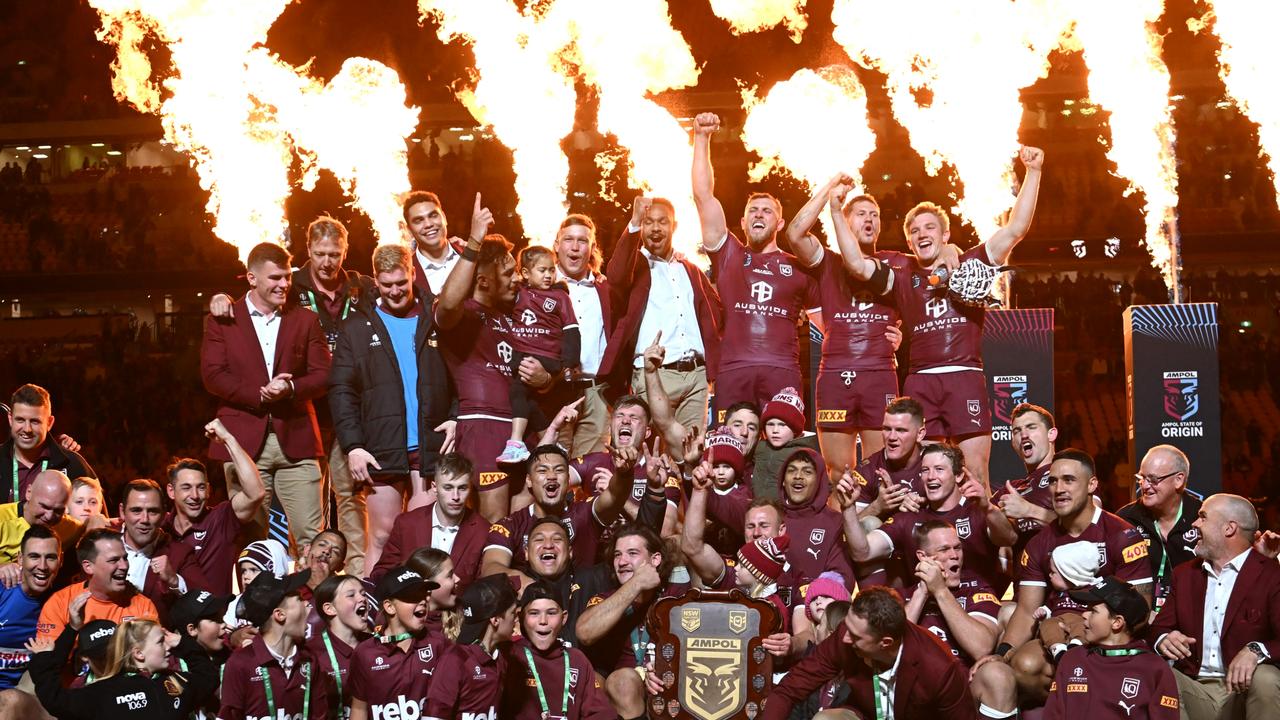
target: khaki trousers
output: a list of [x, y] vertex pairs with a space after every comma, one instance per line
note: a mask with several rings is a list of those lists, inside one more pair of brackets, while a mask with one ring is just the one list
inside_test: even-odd
[[561, 428], [557, 441], [569, 451], [570, 457], [577, 457], [592, 453], [603, 451], [609, 426], [610, 410], [603, 394], [608, 385], [603, 382], [584, 390], [585, 401], [579, 408], [579, 417], [574, 425]]
[[1174, 669], [1180, 696], [1180, 711], [1182, 720], [1269, 720], [1280, 717], [1280, 669], [1272, 665], [1262, 664], [1256, 668], [1249, 690], [1242, 694], [1232, 694], [1227, 691], [1224, 679], [1194, 679]]
[[335, 437], [330, 447], [327, 464], [329, 485], [333, 490], [335, 497], [337, 529], [346, 537], [348, 550], [345, 568], [346, 574], [363, 577], [365, 546], [367, 530], [367, 515], [365, 492], [353, 492], [354, 483], [348, 467], [346, 455]]
[[[658, 375], [670, 401], [677, 422], [686, 427], [697, 425], [704, 428], [707, 426], [707, 397], [708, 385], [705, 366], [688, 372], [660, 368]], [[632, 384], [633, 391], [647, 402], [649, 401], [645, 389], [643, 369], [633, 369]]]
[[[256, 460], [266, 491], [266, 497], [252, 523], [254, 538], [259, 539], [267, 537], [267, 513], [274, 495], [278, 497], [287, 519], [293, 554], [297, 556], [300, 548], [309, 543], [324, 526], [322, 473], [319, 462], [314, 457], [294, 461], [285, 456], [274, 432], [268, 432], [263, 448]], [[241, 487], [233, 463], [224, 463], [229, 495], [240, 491]]]

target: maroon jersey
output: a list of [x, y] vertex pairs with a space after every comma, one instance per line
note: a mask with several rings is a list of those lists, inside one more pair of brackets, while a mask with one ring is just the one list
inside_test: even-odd
[[[985, 308], [963, 304], [950, 297], [943, 287], [930, 285], [928, 272], [912, 261], [901, 265], [887, 263], [894, 274], [893, 298], [902, 315], [910, 344], [910, 372], [949, 367], [979, 369], [983, 367], [981, 350]], [[984, 242], [961, 254], [961, 262], [973, 258], [989, 262]]]
[[947, 511], [935, 511], [926, 506], [917, 512], [898, 512], [888, 519], [875, 532], [881, 532], [889, 539], [893, 553], [904, 563], [906, 576], [913, 576], [917, 561], [915, 553], [918, 548], [914, 539], [915, 527], [932, 520], [946, 521], [954, 526], [961, 541], [963, 552], [962, 586], [966, 588], [981, 586], [993, 588], [1002, 595], [1011, 580], [1002, 570], [999, 558], [999, 548], [988, 539], [986, 515], [975, 503], [966, 502], [967, 498], [963, 498], [959, 504]]
[[[605, 692], [603, 682], [581, 650], [566, 647], [558, 641], [546, 652], [540, 651], [524, 638], [513, 643], [509, 651], [509, 663], [504, 679], [504, 690], [499, 717], [517, 720], [542, 720], [549, 718], [568, 720], [612, 720], [617, 718]], [[540, 686], [549, 711], [544, 716], [538, 691]], [[566, 680], [568, 684], [568, 703], [564, 704]], [[567, 677], [564, 662], [566, 653], [569, 660]], [[529, 664], [530, 656], [533, 661], [533, 669]]]
[[179, 536], [173, 529], [173, 513], [168, 516], [163, 527], [175, 541], [185, 544], [192, 548], [196, 563], [208, 584], [208, 589], [215, 594], [224, 595], [231, 594], [232, 576], [238, 552], [236, 538], [242, 526], [230, 502], [225, 501], [212, 507], [207, 507], [202, 517], [191, 525], [188, 531]]
[[710, 253], [714, 267], [717, 287], [725, 310], [720, 371], [762, 366], [797, 368], [800, 360], [795, 328], [806, 310], [819, 305], [815, 283], [791, 255], [778, 251], [758, 254], [749, 250], [730, 232], [719, 250]]
[[[1009, 481], [993, 495], [993, 503], [998, 503], [1001, 497], [1015, 491], [1029, 502], [1049, 510], [1053, 510], [1053, 495], [1050, 488], [1049, 473], [1050, 465], [1046, 464], [1038, 468], [1022, 479]], [[1012, 521], [1017, 532], [1018, 539], [1013, 548], [1013, 557], [1020, 557], [1027, 544], [1045, 526], [1038, 521], [1027, 518]]]
[[[594, 562], [604, 527], [596, 517], [594, 511], [594, 499], [584, 501], [570, 501], [561, 516], [570, 533], [570, 543], [574, 558], [584, 565]], [[504, 550], [512, 554], [510, 568], [527, 569], [526, 553], [529, 534], [538, 518], [534, 511], [534, 504], [514, 513], [491, 525], [485, 551], [496, 548]]]
[[351, 662], [356, 647], [348, 645], [337, 637], [323, 629], [313, 633], [306, 643], [308, 649], [315, 661], [316, 672], [314, 682], [324, 684], [326, 697], [330, 699], [330, 710], [338, 720], [350, 717], [350, 675]]
[[422, 716], [429, 688], [446, 649], [451, 643], [436, 629], [413, 641], [407, 653], [394, 643], [384, 643], [381, 637], [371, 637], [360, 642], [355, 649], [351, 662], [350, 681], [350, 697], [367, 702], [369, 718], [406, 718]]
[[1165, 661], [1139, 641], [1124, 645], [1109, 647], [1073, 647], [1061, 658], [1044, 709], [1043, 720], [1065, 720], [1069, 718], [1087, 718], [1091, 720], [1179, 720], [1180, 697], [1174, 673]]
[[1113, 576], [1135, 585], [1152, 582], [1151, 566], [1147, 561], [1148, 543], [1132, 525], [1115, 515], [1095, 507], [1091, 524], [1077, 537], [1070, 536], [1057, 521], [1045, 527], [1029, 541], [1018, 559], [1019, 583], [1023, 585], [1046, 587], [1046, 604], [1055, 615], [1065, 612], [1082, 612], [1085, 608], [1071, 600], [1065, 591], [1056, 591], [1048, 582], [1050, 554], [1056, 547], [1080, 541], [1094, 542], [1098, 549], [1100, 564], [1098, 577]]
[[491, 655], [478, 644], [455, 645], [449, 646], [441, 660], [427, 696], [426, 709], [422, 716], [426, 720], [497, 720], [503, 687], [503, 679], [508, 662], [506, 655], [496, 649]]
[[[221, 688], [221, 704], [218, 714], [219, 720], [321, 720], [328, 717], [330, 704], [324, 690], [325, 683], [313, 681], [317, 670], [315, 659], [305, 646], [297, 645], [291, 671], [287, 675], [260, 635], [255, 637], [250, 645], [232, 653], [223, 669]], [[274, 718], [269, 709], [268, 694], [261, 670], [265, 672], [271, 688], [270, 696], [276, 710]], [[310, 690], [309, 713], [304, 717], [303, 712], [308, 686]]]
[[817, 269], [819, 293], [825, 334], [822, 348], [821, 371], [851, 371], [894, 368], [894, 347], [885, 335], [886, 328], [898, 322], [899, 314], [896, 308], [874, 292], [867, 283], [852, 278], [844, 267], [842, 257], [827, 251]]
[[458, 394], [458, 418], [481, 417], [503, 420], [511, 419], [509, 395], [511, 373], [508, 365], [513, 353], [512, 319], [503, 312], [487, 308], [469, 297], [464, 303], [462, 316], [456, 325], [447, 330], [440, 329], [440, 348]]
[[534, 356], [562, 359], [570, 366], [578, 363], [578, 358], [562, 358], [562, 339], [565, 331], [578, 328], [578, 323], [567, 291], [561, 286], [543, 290], [520, 284], [512, 314], [512, 345], [517, 351]]
[[865, 458], [855, 469], [854, 479], [862, 488], [858, 503], [870, 503], [878, 498], [881, 486], [878, 471], [882, 469], [886, 471], [894, 483], [907, 485], [923, 498], [925, 494], [925, 487], [921, 475], [922, 457], [918, 457], [915, 461], [897, 470], [890, 468], [883, 449]]
[[[998, 625], [998, 620], [1001, 604], [993, 590], [987, 586], [963, 587], [953, 590], [954, 596], [961, 607], [968, 615], [987, 620], [994, 626]], [[976, 660], [963, 650], [959, 643], [954, 639], [953, 634], [935, 599], [931, 596], [926, 599], [919, 618], [916, 624], [928, 630], [942, 640], [950, 649], [953, 655], [967, 668], [971, 667]], [[906, 601], [910, 601], [916, 592], [922, 592], [918, 583], [910, 583], [907, 588]]]
[[[650, 636], [647, 624], [648, 613], [654, 603], [663, 598], [678, 598], [685, 594], [692, 586], [686, 582], [673, 583], [667, 582], [658, 589], [656, 596], [647, 602], [637, 601], [625, 609], [621, 618], [601, 637], [593, 644], [585, 648], [588, 658], [599, 673], [606, 675], [614, 670], [644, 666]], [[587, 600], [586, 608], [594, 607], [610, 597], [620, 589], [616, 585], [594, 595]]]
[[[583, 490], [580, 496], [584, 498], [596, 496], [600, 494], [592, 482], [595, 472], [602, 468], [612, 472], [616, 472], [612, 454], [603, 451], [576, 457], [570, 463], [570, 469], [578, 474]], [[631, 477], [630, 498], [638, 503], [644, 496], [647, 486], [646, 466], [642, 456], [633, 469], [625, 473]], [[678, 506], [682, 497], [678, 483], [670, 479], [664, 489], [664, 493], [669, 504]]]

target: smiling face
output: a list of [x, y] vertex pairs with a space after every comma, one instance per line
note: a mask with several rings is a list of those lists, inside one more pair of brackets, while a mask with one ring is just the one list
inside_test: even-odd
[[775, 241], [777, 234], [784, 225], [781, 206], [772, 198], [762, 196], [753, 198], [747, 203], [742, 220], [742, 227], [751, 250], [758, 252], [763, 250]]
[[907, 225], [907, 242], [909, 247], [923, 266], [931, 266], [938, 258], [943, 247], [950, 239], [950, 233], [944, 226], [943, 222], [935, 212], [924, 211], [917, 214]]
[[132, 490], [127, 493], [125, 500], [120, 507], [120, 515], [124, 525], [124, 533], [130, 545], [137, 549], [145, 548], [154, 541], [164, 515], [163, 507], [159, 490]]
[[61, 557], [59, 541], [55, 538], [31, 538], [21, 548], [20, 564], [23, 588], [30, 597], [38, 597], [50, 590], [54, 579], [59, 570]]
[[252, 293], [257, 299], [259, 306], [264, 307], [271, 311], [278, 311], [286, 303], [292, 279], [292, 273], [288, 267], [282, 267], [269, 260], [263, 260], [248, 271], [246, 275]]
[[1096, 490], [1097, 482], [1096, 478], [1091, 477], [1086, 468], [1078, 461], [1069, 459], [1061, 459], [1053, 462], [1049, 472], [1050, 487], [1053, 497], [1053, 508], [1059, 519], [1073, 516], [1091, 502], [1091, 496]]
[[14, 403], [10, 413], [10, 432], [16, 446], [25, 452], [32, 452], [43, 445], [54, 422], [54, 418], [49, 407], [43, 405], [35, 406], [22, 403]]
[[755, 412], [744, 408], [736, 411], [726, 418], [724, 426], [743, 442], [744, 454], [749, 455], [754, 449], [759, 437], [760, 427], [759, 417]]
[[638, 405], [623, 405], [615, 410], [611, 416], [610, 427], [614, 448], [629, 447], [638, 447], [641, 441], [648, 437], [648, 417], [644, 408]]
[[556, 524], [543, 523], [534, 527], [527, 541], [526, 559], [531, 570], [539, 577], [551, 579], [558, 578], [568, 567], [570, 555], [570, 540], [564, 529]]
[[930, 505], [937, 505], [951, 498], [956, 491], [958, 479], [954, 471], [951, 460], [946, 454], [939, 452], [926, 452], [922, 459], [921, 479], [924, 483], [926, 492], [926, 498]]
[[429, 609], [436, 610], [454, 609], [457, 602], [456, 591], [459, 579], [455, 572], [452, 560], [448, 559], [441, 564], [435, 575], [430, 578], [431, 581], [437, 583], [438, 587], [430, 592], [429, 599]]
[[925, 427], [910, 413], [903, 413], [891, 414], [886, 413], [882, 426], [882, 434], [885, 445], [885, 455], [888, 460], [895, 463], [902, 463], [911, 458], [925, 437]]
[[433, 202], [425, 201], [413, 204], [407, 211], [408, 225], [419, 250], [430, 257], [437, 258], [441, 257], [446, 253], [448, 240], [447, 220], [442, 208]]
[[82, 562], [82, 568], [89, 579], [89, 588], [99, 595], [116, 596], [125, 591], [128, 586], [128, 562], [123, 543], [119, 537], [107, 537], [96, 540], [96, 557], [91, 561]]
[[762, 505], [748, 509], [744, 523], [744, 538], [747, 543], [763, 538], [775, 538], [785, 533], [785, 523], [773, 505]]
[[368, 618], [368, 605], [363, 586], [359, 579], [352, 577], [342, 581], [339, 585], [332, 600], [324, 609], [328, 616], [331, 616], [330, 624], [340, 624], [355, 632], [368, 632], [373, 630]]
[[397, 267], [390, 271], [375, 274], [375, 284], [384, 307], [390, 312], [397, 314], [404, 313], [414, 303], [413, 288], [413, 269], [406, 270], [402, 267]]
[[636, 568], [643, 564], [648, 564], [657, 569], [661, 563], [661, 554], [649, 551], [643, 537], [636, 535], [628, 535], [618, 539], [615, 544], [613, 560], [613, 567], [619, 584], [625, 583], [633, 577]]
[[640, 234], [645, 249], [653, 256], [665, 259], [669, 259], [672, 249], [672, 237], [677, 226], [671, 209], [664, 204], [653, 203], [641, 220]]
[[926, 537], [925, 541], [916, 552], [917, 560], [927, 557], [931, 559], [939, 565], [948, 587], [954, 589], [960, 587], [963, 558], [963, 550], [960, 538], [954, 528], [938, 528], [930, 531]]
[[584, 279], [590, 271], [594, 240], [594, 236], [590, 228], [583, 225], [570, 225], [563, 228], [557, 233], [555, 249], [557, 261], [562, 272], [567, 276], [576, 280]]
[[542, 651], [549, 650], [557, 640], [558, 635], [567, 617], [557, 602], [549, 599], [537, 599], [526, 605], [521, 614], [523, 633], [536, 648]]
[[208, 500], [209, 486], [204, 473], [194, 469], [181, 469], [176, 472], [173, 481], [168, 485], [167, 492], [176, 510], [188, 519], [194, 521], [200, 518], [204, 511]]
[[534, 457], [530, 467], [529, 477], [532, 494], [535, 502], [545, 510], [556, 511], [562, 507], [569, 484], [569, 471], [567, 461], [560, 455], [548, 453]]
[[1176, 501], [1185, 489], [1186, 483], [1186, 473], [1176, 471], [1175, 458], [1173, 454], [1159, 449], [1152, 449], [1143, 457], [1138, 474], [1143, 478], [1138, 484], [1138, 498], [1145, 508], [1151, 509], [1169, 506]]
[[1038, 412], [1030, 411], [1021, 414], [1013, 420], [1011, 431], [1011, 443], [1014, 450], [1022, 459], [1027, 468], [1038, 468], [1053, 452], [1058, 432], [1056, 428], [1049, 428], [1045, 420]]
[[784, 474], [784, 489], [787, 500], [793, 506], [805, 505], [815, 497], [818, 489], [818, 474], [817, 469], [811, 459], [805, 456], [800, 456], [788, 461]]
[[152, 627], [141, 644], [133, 648], [133, 658], [139, 670], [144, 670], [151, 673], [157, 673], [167, 669], [169, 653], [164, 629], [158, 625]]

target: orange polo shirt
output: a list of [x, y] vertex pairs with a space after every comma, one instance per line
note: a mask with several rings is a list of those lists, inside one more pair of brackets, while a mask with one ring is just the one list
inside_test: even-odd
[[[158, 613], [153, 601], [134, 591], [126, 605], [121, 605], [109, 600], [105, 601], [90, 597], [85, 607], [84, 616], [85, 623], [97, 620], [107, 620], [118, 624], [128, 620], [149, 619], [158, 622]], [[55, 592], [45, 603], [41, 611], [37, 627], [37, 638], [57, 639], [70, 619], [68, 609], [70, 602], [81, 593], [86, 591], [87, 583], [76, 583]]]

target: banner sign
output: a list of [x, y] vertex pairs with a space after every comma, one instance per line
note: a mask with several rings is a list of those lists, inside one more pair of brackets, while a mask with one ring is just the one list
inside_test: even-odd
[[1021, 457], [1011, 446], [1012, 411], [1019, 403], [1029, 402], [1054, 411], [1054, 373], [1053, 340], [1054, 312], [1052, 308], [989, 309], [985, 317], [983, 340], [983, 363], [987, 378], [991, 409], [992, 441], [989, 475], [993, 491], [1003, 486], [1006, 481], [1025, 477], [1027, 473]]

